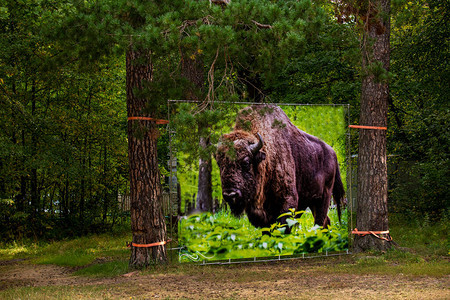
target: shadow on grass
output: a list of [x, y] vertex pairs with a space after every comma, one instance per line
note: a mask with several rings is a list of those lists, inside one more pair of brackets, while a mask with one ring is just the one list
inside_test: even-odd
[[101, 277], [113, 277], [121, 275], [127, 273], [129, 270], [129, 260], [120, 260], [118, 261], [113, 261], [102, 263], [93, 264], [84, 268], [80, 269], [72, 274], [78, 276]]

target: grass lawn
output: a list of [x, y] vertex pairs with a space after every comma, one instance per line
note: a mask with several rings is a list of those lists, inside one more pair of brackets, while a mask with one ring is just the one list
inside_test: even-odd
[[425, 222], [408, 222], [396, 216], [391, 216], [391, 235], [402, 248], [393, 249], [383, 253], [368, 253], [347, 255], [331, 258], [317, 258], [282, 262], [217, 266], [202, 266], [178, 263], [178, 255], [172, 251], [169, 265], [151, 268], [143, 271], [133, 271], [128, 268], [129, 251], [125, 245], [131, 238], [129, 233], [96, 235], [49, 243], [5, 245], [0, 250], [0, 299], [91, 299], [178, 298], [269, 298], [306, 298], [319, 299], [325, 297], [332, 299], [355, 297], [366, 299], [377, 299], [381, 296], [387, 299], [450, 299], [450, 277], [448, 223], [432, 224]]

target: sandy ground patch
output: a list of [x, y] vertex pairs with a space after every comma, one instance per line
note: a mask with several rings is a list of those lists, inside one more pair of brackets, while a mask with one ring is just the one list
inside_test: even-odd
[[133, 298], [140, 299], [158, 298], [211, 299], [234, 299], [238, 298], [249, 299], [348, 299], [352, 298], [361, 299], [450, 299], [450, 276], [437, 278], [424, 276], [384, 275], [361, 275], [342, 273], [331, 274], [321, 272], [317, 263], [292, 262], [231, 266], [202, 267], [186, 272], [172, 269], [169, 273], [160, 272], [153, 274], [136, 272], [112, 278], [90, 278], [71, 275], [75, 269], [48, 265], [34, 265], [24, 261], [0, 262], [0, 290], [12, 289], [24, 286], [32, 286], [36, 287], [51, 286], [59, 287], [70, 286], [103, 286], [108, 298], [127, 299]]

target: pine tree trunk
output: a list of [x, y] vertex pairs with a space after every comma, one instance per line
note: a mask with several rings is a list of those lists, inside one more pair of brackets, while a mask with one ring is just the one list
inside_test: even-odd
[[[154, 121], [140, 120], [129, 120], [128, 125], [128, 145], [130, 176], [131, 227], [133, 236], [132, 242], [138, 244], [148, 244], [166, 241], [166, 227], [164, 217], [162, 212], [160, 180], [157, 158], [157, 142], [158, 132]], [[126, 69], [127, 109], [128, 117], [152, 117], [145, 114], [144, 110], [147, 99], [133, 95], [135, 90], [142, 89], [145, 82], [151, 80], [152, 68], [149, 54], [129, 49], [126, 59]], [[131, 247], [130, 267], [140, 268], [155, 264], [161, 264], [167, 261], [166, 247], [162, 245], [150, 247]]]
[[[199, 158], [199, 173], [198, 182], [197, 205], [197, 209], [208, 212], [212, 212], [213, 207], [212, 196], [212, 165], [211, 156], [207, 159]], [[200, 137], [199, 146], [204, 149], [209, 146], [209, 139], [205, 137]]]
[[[358, 177], [358, 185], [357, 196], [358, 202], [356, 227], [361, 231], [383, 231], [388, 230], [387, 187], [386, 130], [374, 129], [360, 129], [359, 136]], [[389, 58], [390, 50], [389, 43], [390, 25], [388, 16], [383, 19], [381, 15], [389, 16], [390, 10], [390, 0], [379, 0], [374, 6], [384, 11], [378, 12], [379, 25], [368, 26], [365, 31], [364, 43], [362, 51], [363, 57], [362, 70], [367, 70], [369, 65], [377, 61], [381, 62], [384, 69], [389, 70]], [[389, 88], [387, 83], [383, 82], [372, 73], [368, 73], [362, 81], [360, 124], [370, 126], [387, 127], [387, 119]], [[369, 250], [385, 250], [390, 247], [391, 243], [371, 235], [361, 236], [356, 235], [354, 241], [354, 252]]]

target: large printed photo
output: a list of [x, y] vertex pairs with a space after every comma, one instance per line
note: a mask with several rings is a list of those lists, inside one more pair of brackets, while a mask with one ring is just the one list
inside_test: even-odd
[[311, 253], [329, 253], [348, 250], [348, 237], [346, 199], [346, 134], [345, 108], [341, 106], [269, 105], [251, 105], [218, 103], [213, 110], [199, 109], [197, 103], [171, 103], [171, 119], [174, 134], [171, 142], [172, 154], [176, 159], [177, 164], [175, 175], [181, 215], [178, 226], [178, 237], [181, 248], [180, 262], [197, 261], [206, 262], [236, 259], [251, 259], [303, 255]]

